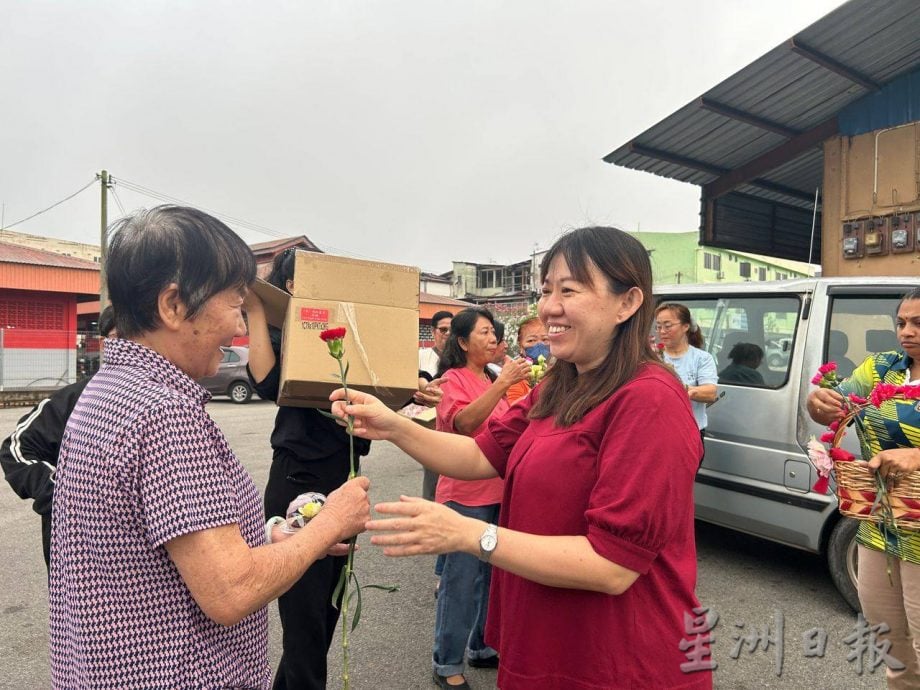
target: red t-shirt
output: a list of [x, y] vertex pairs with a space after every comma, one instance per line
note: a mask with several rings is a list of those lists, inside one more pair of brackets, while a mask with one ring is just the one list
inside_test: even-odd
[[[454, 427], [454, 419], [458, 413], [487, 391], [492, 384], [478, 377], [469, 369], [464, 367], [447, 370], [442, 377], [446, 380], [441, 384], [443, 395], [437, 407], [436, 430], [459, 434]], [[438, 482], [436, 492], [436, 501], [440, 503], [451, 501], [468, 506], [481, 506], [501, 503], [503, 491], [503, 481], [499, 478], [467, 481], [455, 479], [442, 475]], [[503, 396], [495, 406], [489, 418], [473, 432], [472, 436], [483, 430], [488, 419], [499, 417], [508, 410], [509, 404]]]
[[628, 383], [571, 427], [557, 428], [552, 419], [529, 420], [527, 416], [541, 386], [502, 417], [492, 419], [475, 441], [505, 480], [501, 526], [535, 535], [586, 535], [595, 550], [605, 558], [641, 574], [622, 596], [540, 585], [498, 568], [494, 568], [485, 641], [502, 654], [497, 685], [504, 690], [523, 688], [582, 690], [605, 688], [678, 688], [698, 690], [712, 688], [711, 671], [684, 673], [679, 666], [690, 661], [680, 649], [681, 640], [694, 638], [685, 631], [685, 615], [700, 605], [695, 595], [696, 571], [693, 482], [703, 448], [686, 393], [677, 378], [660, 367], [648, 364]]

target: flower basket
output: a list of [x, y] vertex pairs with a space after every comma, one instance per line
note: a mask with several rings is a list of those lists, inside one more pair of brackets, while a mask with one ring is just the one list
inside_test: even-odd
[[[852, 460], [834, 460], [834, 471], [839, 510], [843, 515], [862, 520], [869, 520], [878, 523], [884, 519], [877, 509], [878, 503], [879, 480], [874, 473], [870, 472], [866, 463]], [[898, 528], [907, 529], [920, 529], [920, 472], [914, 471], [888, 480], [886, 502], [890, 507], [890, 516]], [[854, 411], [843, 418], [836, 430], [830, 448], [839, 448], [846, 427], [858, 412]]]

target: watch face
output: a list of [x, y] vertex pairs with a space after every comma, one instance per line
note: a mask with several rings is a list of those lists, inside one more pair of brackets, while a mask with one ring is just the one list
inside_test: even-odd
[[482, 536], [480, 540], [480, 546], [482, 550], [487, 551], [491, 551], [495, 549], [497, 543], [497, 539], [495, 535], [491, 534], [487, 534]]

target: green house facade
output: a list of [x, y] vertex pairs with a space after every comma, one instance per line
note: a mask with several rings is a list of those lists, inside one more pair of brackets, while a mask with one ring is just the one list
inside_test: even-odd
[[683, 233], [631, 232], [648, 250], [653, 270], [653, 280], [656, 285], [663, 284], [763, 281], [783, 280], [813, 275], [813, 268], [808, 264], [718, 248], [699, 246], [699, 232], [692, 231]]

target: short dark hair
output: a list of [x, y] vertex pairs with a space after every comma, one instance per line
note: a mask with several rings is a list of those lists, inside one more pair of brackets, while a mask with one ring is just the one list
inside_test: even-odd
[[439, 321], [446, 318], [449, 319], [453, 319], [454, 315], [450, 311], [442, 310], [437, 312], [432, 316], [431, 320], [431, 324], [433, 327], [437, 325]]
[[98, 322], [98, 329], [100, 336], [107, 337], [115, 326], [114, 308], [110, 305], [109, 305], [104, 308], [100, 314]]
[[118, 221], [109, 229], [112, 237], [105, 265], [109, 294], [115, 314], [115, 324], [120, 337], [129, 338], [151, 331], [159, 326], [158, 301], [160, 293], [173, 282], [177, 285], [179, 297], [186, 306], [188, 319], [194, 317], [211, 297], [225, 290], [236, 287], [243, 288], [255, 280], [256, 266], [252, 252], [242, 239], [221, 221], [197, 209], [172, 205], [162, 205], [149, 210], [142, 210]]
[[729, 359], [736, 364], [750, 367], [755, 369], [759, 367], [762, 361], [764, 353], [761, 347], [754, 343], [738, 342], [731, 349], [728, 355]]

